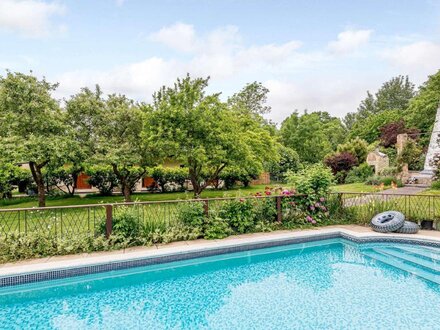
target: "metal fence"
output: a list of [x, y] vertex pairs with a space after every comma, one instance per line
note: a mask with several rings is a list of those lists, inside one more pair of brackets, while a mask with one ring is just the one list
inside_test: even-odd
[[251, 200], [255, 205], [267, 200], [271, 200], [278, 211], [274, 217], [274, 221], [281, 221], [281, 200], [284, 196], [267, 196], [253, 197], [229, 198], [219, 198], [163, 201], [83, 205], [54, 207], [43, 207], [8, 209], [0, 209], [0, 235], [7, 235], [11, 233], [21, 233], [25, 234], [37, 232], [49, 233], [55, 236], [62, 237], [86, 233], [103, 234], [109, 236], [112, 232], [114, 218], [123, 208], [128, 209], [135, 214], [139, 224], [152, 230], [156, 228], [162, 229], [176, 224], [179, 220], [179, 213], [185, 205], [198, 203], [202, 204], [205, 216], [209, 216], [218, 211], [225, 202], [236, 200]]
[[356, 223], [368, 223], [375, 214], [389, 210], [394, 210], [402, 212], [405, 216], [407, 220], [418, 222], [420, 224], [422, 220], [427, 220], [435, 222], [440, 221], [440, 195], [418, 195], [396, 194], [374, 193], [338, 193], [341, 207]]
[[[265, 219], [269, 221], [283, 221], [283, 213], [282, 206], [285, 201], [298, 201], [308, 196], [295, 195], [293, 196], [272, 196], [229, 198], [220, 198], [188, 200], [102, 204], [55, 207], [7, 209], [0, 209], [0, 235], [7, 235], [11, 233], [27, 233], [41, 232], [61, 237], [87, 233], [100, 234], [105, 233], [108, 237], [112, 232], [114, 218], [122, 208], [129, 208], [135, 213], [140, 224], [153, 230], [157, 228], [165, 229], [179, 222], [179, 214], [183, 206], [193, 203], [202, 203], [205, 216], [211, 216], [220, 209], [225, 202], [238, 199], [249, 200], [257, 206], [268, 201], [272, 203], [276, 211], [273, 215], [273, 219]], [[426, 220], [440, 221], [440, 196], [430, 195], [410, 195], [367, 193], [333, 193], [325, 197], [331, 206], [331, 217], [343, 216], [353, 223], [368, 223], [373, 216], [380, 212], [391, 209], [403, 212], [409, 220], [420, 222]]]

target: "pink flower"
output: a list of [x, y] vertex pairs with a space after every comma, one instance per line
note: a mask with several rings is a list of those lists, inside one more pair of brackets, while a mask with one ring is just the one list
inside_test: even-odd
[[312, 206], [310, 206], [310, 210], [313, 210], [311, 211], [315, 210], [315, 208], [312, 204]]
[[292, 193], [288, 190], [283, 190], [282, 193], [282, 195], [289, 195]]
[[316, 202], [315, 205], [315, 207], [320, 207], [321, 204], [318, 202]]
[[316, 224], [317, 223], [315, 219], [314, 221], [313, 218], [311, 222], [312, 224]]
[[326, 211], [327, 211], [326, 207], [324, 205], [323, 207], [322, 205], [321, 210], [325, 212]]
[[325, 198], [323, 197], [321, 197], [320, 200], [321, 202], [325, 202]]
[[266, 189], [265, 193], [267, 196], [271, 195], [271, 191], [267, 190]]
[[312, 217], [308, 215], [306, 218], [307, 221], [310, 222], [314, 221]]

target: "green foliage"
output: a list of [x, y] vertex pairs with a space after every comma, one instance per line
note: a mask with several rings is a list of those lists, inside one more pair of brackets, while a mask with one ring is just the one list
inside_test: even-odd
[[105, 108], [100, 117], [95, 128], [94, 134], [96, 145], [96, 150], [91, 161], [96, 164], [106, 165], [111, 167], [118, 180], [118, 184], [124, 196], [125, 201], [131, 201], [131, 193], [136, 183], [145, 175], [147, 167], [150, 163], [152, 155], [151, 151], [142, 136], [145, 131], [146, 117], [146, 112], [137, 104], [123, 95], [117, 95], [113, 94], [108, 96], [107, 100], [105, 100]]
[[160, 159], [165, 159], [171, 154], [180, 163], [188, 168], [190, 178], [196, 198], [212, 182], [217, 179], [222, 171], [228, 166], [237, 166], [245, 168], [255, 166], [262, 170], [263, 163], [271, 159], [276, 159], [277, 155], [275, 151], [276, 143], [270, 132], [261, 126], [261, 122], [255, 120], [254, 116], [221, 102], [218, 94], [206, 95], [205, 90], [208, 85], [208, 79], [192, 79], [188, 76], [183, 79], [178, 79], [173, 87], [164, 87], [154, 94], [153, 101], [148, 118], [149, 130], [145, 132], [146, 142], [159, 152]]
[[226, 167], [222, 172], [219, 177], [224, 183], [224, 187], [231, 190], [238, 181], [242, 183], [246, 187], [248, 187], [251, 181], [258, 178], [259, 174], [259, 167], [255, 167], [243, 168], [235, 166]]
[[353, 168], [348, 172], [346, 177], [345, 179], [345, 183], [355, 183], [359, 182], [360, 183], [364, 182], [370, 177], [374, 175], [374, 171], [372, 167], [366, 163], [363, 163], [358, 166]]
[[272, 179], [276, 181], [280, 181], [285, 182], [285, 176], [288, 171], [295, 172], [299, 170], [301, 166], [300, 159], [298, 153], [294, 150], [288, 147], [280, 146], [279, 149], [280, 158], [279, 161], [273, 161], [268, 164], [268, 169], [270, 173]]
[[261, 226], [265, 223], [271, 223], [275, 221], [277, 215], [276, 202], [275, 198], [260, 198], [262, 199], [257, 199], [254, 203], [254, 215], [256, 223], [260, 223]]
[[388, 110], [372, 114], [364, 119], [360, 120], [353, 124], [352, 128], [349, 132], [349, 138], [353, 138], [358, 137], [368, 142], [368, 143], [372, 143], [378, 139], [380, 135], [380, 128], [389, 123], [395, 122], [399, 120], [402, 116], [401, 112], [394, 110]]
[[149, 174], [155, 181], [161, 189], [162, 193], [167, 191], [167, 184], [173, 183], [177, 184], [179, 190], [184, 190], [184, 184], [188, 177], [188, 173], [187, 169], [183, 168], [175, 168], [169, 167], [158, 166], [148, 169]]
[[283, 145], [292, 149], [297, 152], [302, 162], [313, 163], [322, 161], [326, 155], [334, 151], [334, 147], [341, 143], [345, 138], [345, 130], [339, 118], [333, 117], [326, 112], [319, 112], [305, 113], [301, 115], [296, 111], [282, 122], [280, 131], [281, 139]]
[[205, 239], [222, 239], [232, 234], [232, 230], [229, 225], [228, 222], [221, 218], [215, 217], [214, 218], [210, 218], [206, 226], [204, 236]]
[[334, 176], [329, 168], [321, 164], [317, 164], [308, 166], [302, 170], [297, 173], [292, 173], [288, 174], [288, 183], [296, 189], [297, 193], [309, 195], [322, 196], [328, 193], [330, 188], [334, 183]]
[[[121, 207], [114, 208], [114, 211], [112, 221], [112, 235], [114, 235], [128, 241], [138, 239], [141, 231], [141, 226], [139, 222], [139, 216], [134, 207], [119, 206]], [[106, 220], [104, 219], [100, 221], [98, 229], [99, 234], [105, 235], [106, 231]]]
[[120, 243], [116, 242], [114, 237], [107, 239], [103, 236], [96, 237], [90, 234], [77, 234], [73, 236], [65, 237], [54, 237], [48, 233], [42, 232], [25, 234], [11, 233], [9, 235], [0, 237], [0, 262], [15, 261], [25, 259], [38, 258], [57, 255], [63, 255], [79, 253], [88, 253], [98, 251], [105, 251], [115, 249], [120, 249], [126, 246], [124, 242]]
[[412, 139], [408, 139], [408, 140], [403, 149], [401, 153], [397, 158], [397, 162], [399, 165], [408, 164], [408, 170], [422, 170], [424, 166], [425, 155], [422, 148]]
[[0, 199], [8, 198], [12, 197], [13, 184], [19, 179], [22, 172], [19, 167], [11, 163], [3, 162], [0, 159]]
[[223, 203], [218, 213], [218, 217], [222, 219], [228, 223], [231, 229], [235, 232], [240, 233], [244, 233], [249, 231], [253, 229], [255, 225], [255, 217], [253, 209], [253, 205], [249, 199], [242, 199], [229, 201]]
[[366, 141], [357, 137], [354, 139], [350, 140], [347, 142], [343, 144], [338, 145], [337, 150], [337, 152], [341, 153], [344, 152], [348, 152], [354, 155], [357, 159], [359, 163], [361, 163], [365, 162], [368, 154], [368, 144]]
[[[415, 95], [414, 84], [410, 82], [408, 76], [397, 76], [384, 83], [374, 96], [367, 90], [367, 96], [361, 103], [355, 113], [350, 113], [344, 118], [344, 122], [349, 129], [351, 130], [357, 126], [358, 129], [365, 124], [361, 122], [371, 122], [371, 120], [366, 120], [370, 117], [375, 116], [383, 112], [394, 111], [401, 113], [407, 108], [411, 99]], [[373, 142], [363, 136], [354, 134], [350, 136], [360, 136], [370, 143]]]
[[440, 181], [433, 181], [431, 185], [431, 189], [436, 190], [440, 190]]
[[6, 77], [0, 77], [0, 143], [15, 163], [28, 162], [32, 172], [33, 178], [38, 188], [39, 206], [45, 206], [45, 186], [42, 169], [49, 164], [59, 164], [70, 158], [70, 154], [76, 153], [78, 146], [71, 138], [71, 130], [63, 123], [63, 115], [57, 102], [52, 98], [51, 93], [57, 88], [57, 84], [51, 84], [44, 79], [38, 80], [35, 76], [8, 72]]
[[106, 196], [111, 195], [113, 190], [118, 184], [118, 180], [111, 167], [107, 166], [102, 166], [94, 165], [86, 169], [86, 174], [90, 176], [88, 183], [98, 189], [101, 195]]
[[435, 119], [436, 112], [440, 103], [440, 70], [428, 77], [428, 80], [420, 87], [416, 96], [411, 100], [407, 109], [405, 112], [405, 119], [409, 127], [417, 127], [421, 132], [428, 133], [422, 140], [422, 145], [427, 145], [429, 142], [429, 134], [432, 130]]
[[195, 228], [202, 228], [205, 222], [205, 218], [204, 203], [200, 202], [191, 202], [187, 203], [183, 203], [179, 208], [179, 211], [177, 216], [179, 223], [180, 221], [183, 225]]

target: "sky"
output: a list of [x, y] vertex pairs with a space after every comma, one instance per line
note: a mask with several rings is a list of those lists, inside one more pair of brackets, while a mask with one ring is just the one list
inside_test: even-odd
[[81, 87], [100, 84], [105, 93], [122, 93], [140, 101], [151, 101], [151, 95], [163, 85], [170, 85], [179, 77], [189, 74], [194, 77], [211, 77], [209, 92], [221, 92], [224, 100], [247, 84], [254, 81], [262, 82], [270, 91], [268, 101], [273, 111], [267, 116], [279, 124], [295, 110], [326, 111], [335, 116], [342, 117], [348, 112], [355, 111], [368, 90], [375, 92], [384, 82], [397, 75], [409, 75], [411, 81], [419, 85], [440, 68], [440, 0], [327, 0], [264, 1], [256, 0], [163, 0], [159, 1], [125, 0], [0, 0], [0, 75], [4, 75], [7, 70], [33, 73], [59, 84], [54, 96], [60, 100], [78, 92]]

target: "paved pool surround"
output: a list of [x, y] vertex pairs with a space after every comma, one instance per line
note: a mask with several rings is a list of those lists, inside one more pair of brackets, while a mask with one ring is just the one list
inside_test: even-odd
[[216, 255], [291, 244], [299, 244], [314, 241], [335, 238], [343, 238], [357, 243], [376, 242], [390, 242], [414, 244], [436, 247], [440, 247], [440, 231], [422, 231], [414, 235], [390, 233], [384, 234], [374, 232], [367, 227], [351, 225], [345, 226], [333, 226], [307, 230], [283, 231], [239, 235], [220, 240], [200, 240], [177, 242], [149, 247], [140, 247], [117, 251], [45, 258], [0, 265], [0, 287], [10, 286], [71, 277], [163, 263]]

